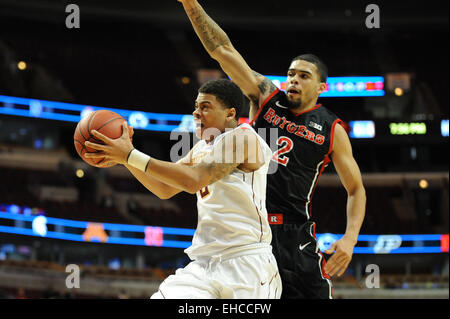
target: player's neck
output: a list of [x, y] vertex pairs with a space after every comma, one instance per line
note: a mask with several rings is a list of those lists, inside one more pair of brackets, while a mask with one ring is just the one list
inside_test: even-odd
[[212, 135], [211, 134], [210, 138], [204, 140], [209, 144], [211, 143], [215, 140], [214, 139], [228, 131], [229, 131], [237, 127], [238, 125], [236, 120], [229, 125], [224, 128], [219, 135], [216, 136]]

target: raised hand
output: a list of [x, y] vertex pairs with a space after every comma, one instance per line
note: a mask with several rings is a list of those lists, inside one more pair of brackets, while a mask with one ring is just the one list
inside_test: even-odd
[[106, 136], [95, 130], [92, 130], [91, 133], [96, 139], [100, 140], [105, 143], [104, 145], [86, 141], [85, 145], [98, 151], [94, 153], [85, 153], [85, 158], [104, 158], [104, 160], [96, 166], [101, 167], [108, 167], [115, 163], [120, 164], [126, 164], [128, 155], [134, 148], [130, 138], [127, 122], [124, 120], [123, 127], [123, 131], [122, 136], [116, 139], [112, 139]]

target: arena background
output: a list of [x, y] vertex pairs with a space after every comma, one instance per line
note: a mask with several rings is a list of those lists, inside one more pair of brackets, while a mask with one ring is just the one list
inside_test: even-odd
[[[98, 108], [118, 109], [135, 128], [134, 147], [160, 159], [169, 160], [171, 148], [177, 141], [169, 138], [173, 127], [189, 129], [189, 119], [198, 87], [204, 80], [224, 76], [219, 67], [205, 52], [177, 0], [141, 1], [76, 1], [81, 13], [80, 28], [66, 28], [67, 1], [0, 1], [0, 298], [148, 298], [166, 276], [188, 262], [182, 248], [189, 242], [197, 221], [195, 195], [180, 194], [169, 200], [160, 200], [145, 189], [122, 167], [99, 169], [85, 165], [76, 154], [73, 142], [73, 132], [82, 112]], [[331, 77], [382, 76], [381, 85], [365, 89], [385, 92], [381, 96], [321, 97], [318, 101], [343, 118], [350, 135], [355, 157], [361, 169], [367, 193], [367, 209], [360, 240], [348, 270], [342, 277], [333, 279], [335, 298], [449, 298], [448, 223], [448, 1], [251, 1], [200, 1], [207, 11], [224, 29], [252, 68], [262, 74], [284, 76], [290, 60], [301, 53], [315, 53], [326, 62]], [[324, 246], [345, 231], [346, 194], [331, 164], [321, 178], [313, 200], [313, 217]], [[373, 2], [380, 8], [380, 28], [368, 28], [366, 7]], [[78, 288], [68, 288], [68, 276], [74, 274], [72, 265], [79, 266], [81, 277]], [[351, 85], [335, 89], [340, 92], [353, 89]]]

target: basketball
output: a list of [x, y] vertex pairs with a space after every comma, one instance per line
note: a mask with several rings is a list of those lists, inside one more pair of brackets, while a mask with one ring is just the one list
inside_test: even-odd
[[[102, 141], [97, 139], [90, 134], [91, 130], [95, 130], [112, 139], [116, 139], [122, 136], [122, 126], [125, 119], [115, 112], [107, 110], [99, 110], [93, 112], [81, 119], [76, 128], [74, 134], [74, 146], [79, 156], [88, 164], [97, 167], [103, 160], [103, 158], [98, 158], [94, 159], [90, 158], [85, 158], [84, 155], [87, 152], [98, 152], [95, 150], [84, 145], [85, 141], [88, 141], [99, 144], [104, 144]], [[132, 139], [133, 132], [131, 127], [129, 127], [129, 131], [130, 139]]]

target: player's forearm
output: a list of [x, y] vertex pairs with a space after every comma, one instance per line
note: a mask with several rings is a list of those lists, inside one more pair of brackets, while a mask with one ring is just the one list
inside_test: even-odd
[[167, 199], [182, 191], [181, 189], [178, 189], [160, 181], [153, 177], [125, 163], [125, 166], [135, 177], [139, 182], [151, 192], [157, 196], [162, 199]]
[[145, 173], [148, 176], [155, 178], [160, 181], [170, 186], [193, 194], [201, 188], [200, 184], [202, 179], [198, 171], [191, 167], [180, 164], [163, 161], [153, 158], [151, 158], [147, 166]]
[[364, 187], [361, 186], [352, 193], [348, 195], [347, 204], [347, 223], [346, 230], [344, 236], [352, 240], [356, 243], [364, 218], [365, 214], [366, 202], [366, 196]]
[[225, 32], [208, 16], [199, 3], [195, 0], [196, 1], [183, 1], [183, 6], [192, 24], [197, 35], [201, 41], [203, 45], [210, 55], [214, 58], [214, 51], [218, 48], [225, 45], [230, 43], [230, 40]]

